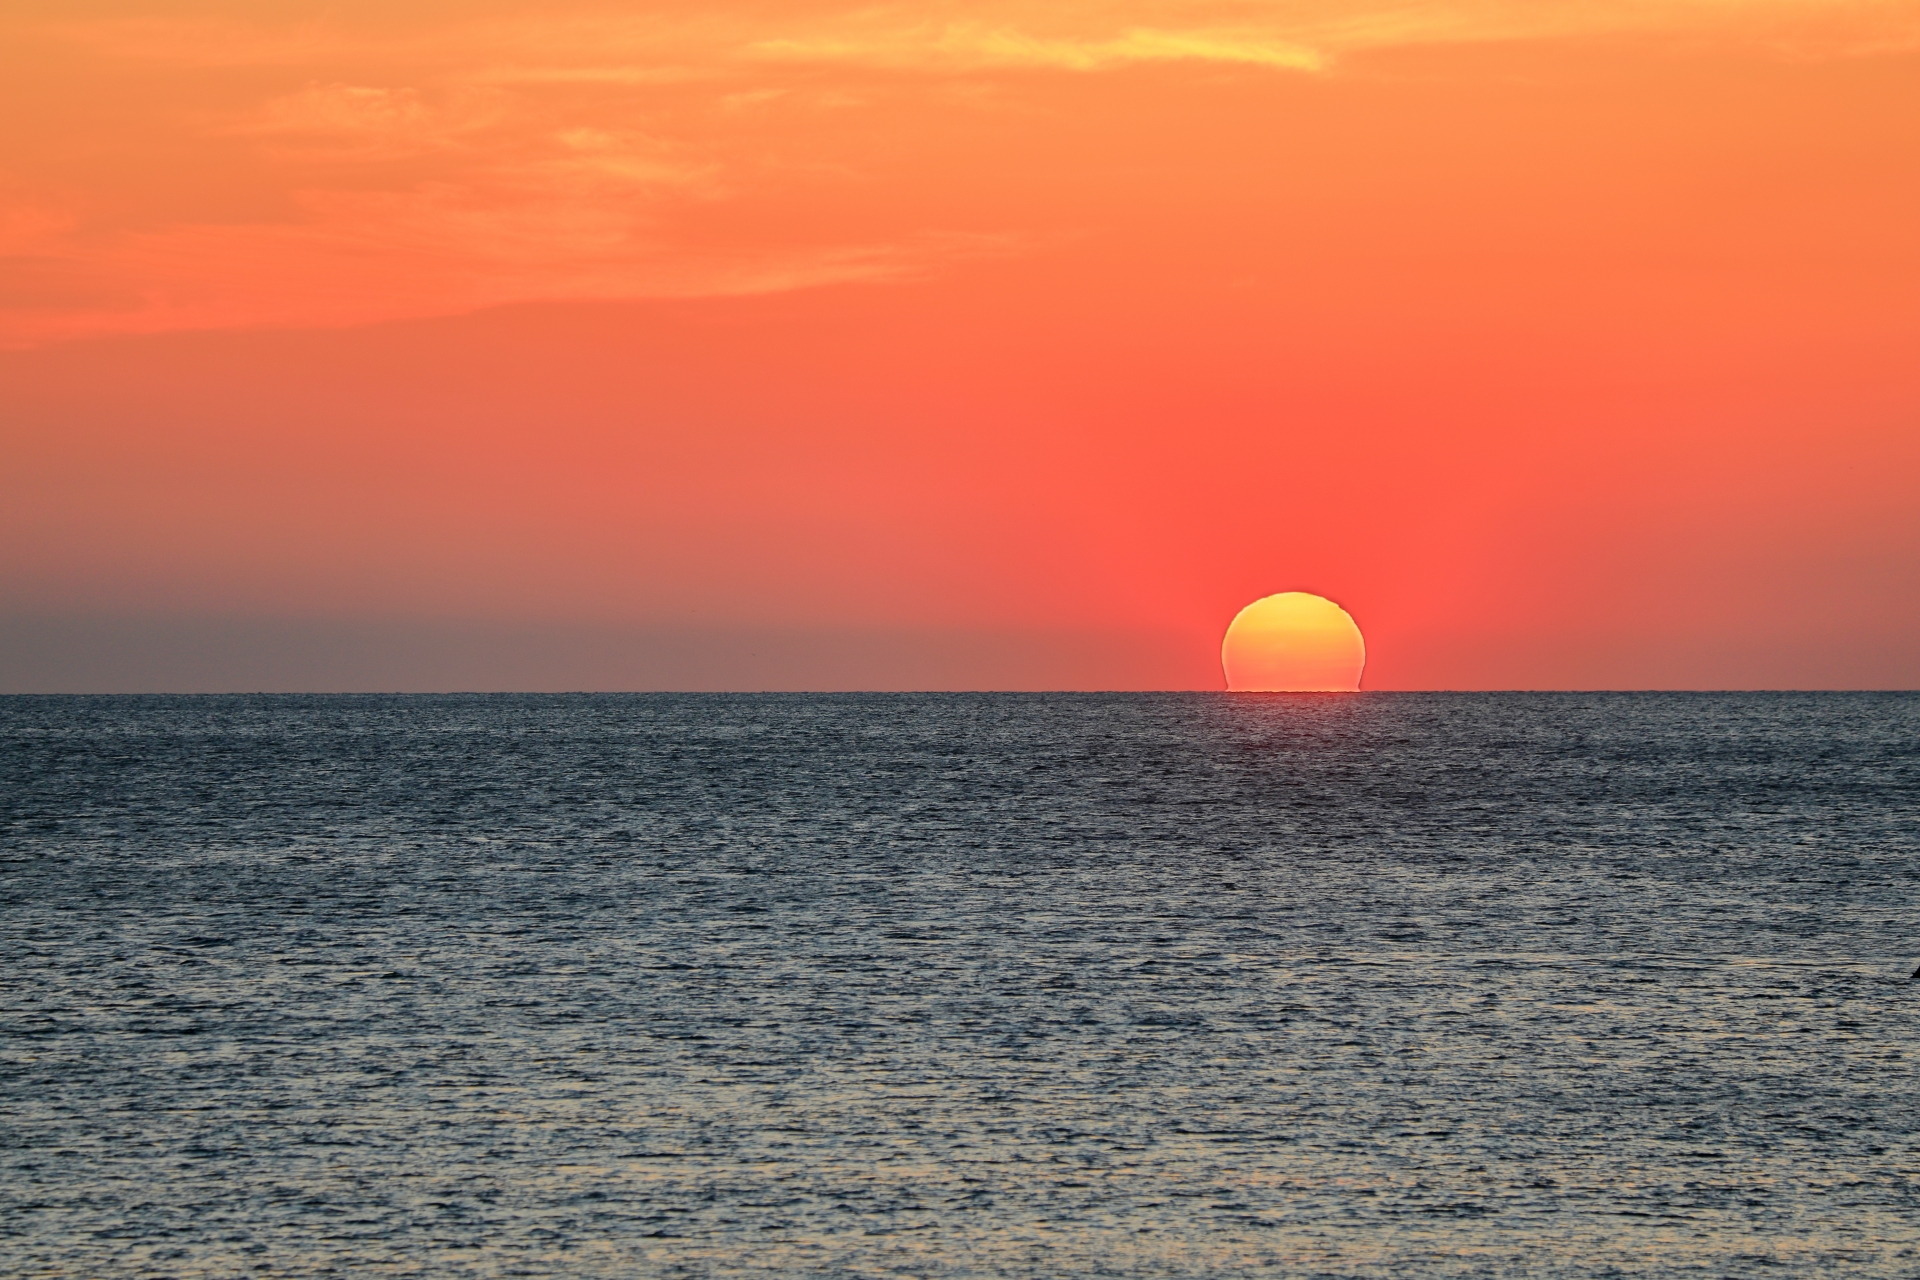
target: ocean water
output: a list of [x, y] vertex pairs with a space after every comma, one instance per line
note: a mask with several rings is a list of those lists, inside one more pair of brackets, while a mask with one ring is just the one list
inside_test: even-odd
[[1912, 695], [1192, 695], [9, 698], [0, 714], [0, 1270], [11, 1276], [1920, 1276], [1920, 697]]

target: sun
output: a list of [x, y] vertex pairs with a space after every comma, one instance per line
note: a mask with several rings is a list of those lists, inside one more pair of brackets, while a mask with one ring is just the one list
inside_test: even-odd
[[1242, 608], [1227, 629], [1222, 645], [1222, 662], [1229, 691], [1358, 691], [1365, 662], [1365, 643], [1358, 625], [1344, 609], [1324, 597], [1304, 592], [1287, 592], [1264, 597]]

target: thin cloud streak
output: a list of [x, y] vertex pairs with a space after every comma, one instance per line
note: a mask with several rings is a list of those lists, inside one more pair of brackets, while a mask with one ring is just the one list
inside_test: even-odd
[[646, 81], [725, 74], [727, 67], [770, 60], [938, 69], [1028, 66], [1090, 71], [1144, 61], [1199, 60], [1286, 67], [1325, 66], [1342, 54], [1402, 45], [1572, 38], [1655, 33], [1757, 40], [1828, 57], [1912, 47], [1920, 40], [1920, 14], [1897, 0], [1602, 0], [1586, 3], [1493, 0], [1358, 5], [1341, 0], [1197, 4], [1123, 3], [833, 6], [794, 4], [739, 13], [708, 7], [677, 17], [633, 14], [590, 5], [443, 23], [421, 22], [404, 31], [356, 29], [338, 20], [276, 26], [258, 21], [124, 19], [14, 25], [54, 31], [103, 55], [205, 67], [303, 65], [328, 58], [448, 69], [461, 79], [613, 77]]
[[[1241, 68], [1250, 73], [1337, 75], [1354, 56], [1392, 46], [1657, 34], [1737, 42], [1801, 58], [1916, 47], [1920, 21], [1910, 5], [1810, 0], [1669, 0], [1665, 3], [1181, 4], [783, 6], [749, 13], [707, 9], [639, 18], [594, 7], [435, 21], [331, 19], [274, 24], [258, 6], [199, 8], [176, 19], [0, 20], [0, 38], [22, 62], [55, 53], [72, 64], [97, 118], [44, 126], [44, 154], [0, 149], [0, 345], [21, 346], [92, 334], [260, 324], [340, 325], [455, 312], [512, 301], [723, 294], [921, 277], [952, 262], [1032, 240], [1033, 227], [952, 223], [843, 228], [765, 212], [795, 192], [863, 189], [887, 181], [885, 150], [864, 148], [860, 130], [913, 96], [1023, 76], [1090, 76], [1145, 65]], [[193, 161], [137, 190], [119, 172], [141, 167], [85, 132], [116, 129], [148, 149]], [[220, 203], [229, 185], [249, 198]]]

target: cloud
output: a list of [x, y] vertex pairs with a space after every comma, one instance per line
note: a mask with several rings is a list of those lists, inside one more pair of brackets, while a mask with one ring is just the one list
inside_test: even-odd
[[309, 160], [360, 161], [390, 160], [456, 147], [504, 121], [508, 107], [500, 94], [480, 88], [466, 88], [431, 99], [419, 89], [314, 82], [293, 93], [275, 97], [231, 125], [233, 134], [260, 139], [275, 155]]
[[1249, 31], [1130, 29], [1109, 37], [1082, 39], [1036, 36], [1013, 26], [991, 27], [964, 22], [929, 33], [915, 31], [880, 33], [868, 38], [778, 38], [754, 42], [743, 50], [749, 58], [798, 63], [852, 63], [896, 68], [929, 67], [950, 70], [1025, 68], [1091, 71], [1155, 61], [1219, 62], [1313, 71], [1324, 65], [1324, 56], [1316, 50]]
[[1309, 71], [1325, 70], [1346, 56], [1394, 46], [1659, 34], [1754, 41], [1807, 54], [1838, 55], [1920, 45], [1920, 9], [1896, 0], [1501, 0], [1438, 0], [1377, 4], [1332, 0], [1260, 0], [1211, 3], [1133, 2], [1062, 4], [883, 5], [817, 11], [784, 23], [769, 23], [768, 33], [754, 39], [716, 25], [706, 57], [941, 71], [1035, 68], [1091, 73], [1146, 62], [1205, 62]]
[[679, 192], [704, 180], [702, 172], [660, 160], [625, 138], [576, 131], [562, 140], [575, 154], [540, 166], [508, 167], [465, 184], [425, 182], [397, 191], [312, 190], [296, 193], [297, 215], [283, 222], [251, 224], [182, 223], [146, 231], [64, 238], [50, 218], [25, 225], [18, 247], [37, 246], [39, 254], [0, 255], [0, 348], [102, 334], [261, 326], [334, 327], [461, 312], [516, 302], [722, 296], [778, 292], [833, 284], [897, 282], [925, 277], [956, 261], [1017, 252], [1018, 238], [930, 229], [865, 241], [696, 245], [661, 228], [648, 215], [647, 194], [662, 189]]
[[1203, 61], [1293, 69], [1322, 69], [1344, 55], [1395, 45], [1565, 38], [1665, 32], [1795, 43], [1834, 55], [1920, 44], [1920, 11], [1908, 0], [1416, 0], [1371, 4], [1340, 0], [1136, 0], [1038, 5], [989, 3], [702, 5], [658, 6], [644, 16], [599, 4], [494, 7], [492, 15], [458, 20], [391, 21], [357, 28], [342, 19], [275, 24], [256, 16], [248, 22], [154, 18], [148, 5], [140, 17], [59, 24], [55, 30], [103, 55], [181, 65], [274, 67], [347, 61], [432, 68], [463, 82], [669, 83], [727, 76], [756, 63], [858, 64], [931, 70], [1025, 68], [1094, 72], [1149, 61]]
[[[892, 153], [887, 112], [914, 111], [915, 92], [996, 110], [995, 94], [952, 94], [1021, 77], [1086, 78], [1142, 64], [1231, 67], [1253, 74], [1336, 76], [1367, 51], [1402, 45], [1671, 33], [1817, 57], [1920, 46], [1920, 10], [1877, 0], [1681, 0], [1561, 3], [1461, 0], [1370, 5], [1313, 0], [830, 5], [802, 2], [763, 7], [663, 6], [641, 16], [601, 6], [496, 7], [480, 16], [355, 16], [351, 4], [326, 21], [275, 21], [273, 5], [233, 5], [166, 20], [148, 3], [83, 24], [0, 17], [0, 79], [55, 54], [93, 110], [58, 118], [20, 97], [12, 118], [33, 121], [0, 151], [0, 251], [18, 288], [0, 297], [0, 334], [15, 344], [83, 333], [189, 325], [343, 323], [445, 312], [525, 298], [640, 296], [783, 289], [841, 280], [897, 280], [1019, 236], [1003, 226], [866, 226], [853, 193], [878, 189]], [[839, 182], [846, 228], [819, 212]], [[154, 176], [149, 153], [188, 160]]]

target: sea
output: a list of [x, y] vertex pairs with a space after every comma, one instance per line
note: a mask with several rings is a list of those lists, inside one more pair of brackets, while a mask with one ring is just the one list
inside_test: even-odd
[[1221, 694], [19, 697], [0, 699], [0, 1272], [13, 1277], [539, 1277], [1920, 1276], [1920, 694]]

